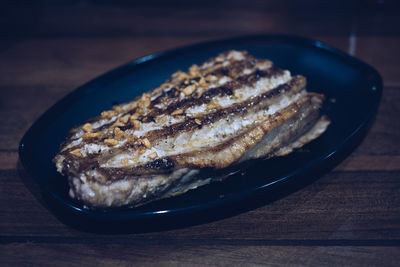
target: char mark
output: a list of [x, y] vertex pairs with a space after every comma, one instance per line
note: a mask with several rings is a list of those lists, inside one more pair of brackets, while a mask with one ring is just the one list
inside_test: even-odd
[[222, 118], [232, 115], [245, 114], [250, 109], [258, 105], [260, 109], [267, 107], [259, 103], [265, 99], [269, 99], [284, 93], [301, 90], [305, 87], [305, 81], [303, 76], [297, 76], [288, 82], [289, 83], [282, 84], [271, 90], [265, 93], [240, 103], [238, 103], [223, 109], [217, 109], [216, 111], [193, 118], [187, 117], [185, 121], [168, 126], [161, 129], [152, 131], [147, 134], [147, 138], [152, 142], [158, 139], [172, 137], [182, 132], [186, 132], [200, 128], [205, 125], [211, 124]]

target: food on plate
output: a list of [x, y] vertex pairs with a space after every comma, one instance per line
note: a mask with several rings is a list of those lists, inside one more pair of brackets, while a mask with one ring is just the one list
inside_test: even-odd
[[100, 115], [77, 127], [73, 128], [54, 159], [58, 171], [68, 177], [70, 188], [70, 196], [81, 201], [87, 206], [101, 207], [138, 206], [155, 200], [180, 194], [214, 181], [220, 181], [230, 175], [209, 175], [213, 169], [222, 173], [248, 161], [286, 155], [321, 135], [327, 128], [331, 121], [320, 112], [324, 99], [323, 95], [306, 91], [306, 78], [300, 75], [292, 76], [289, 71], [278, 68], [269, 60], [255, 58], [244, 51], [226, 51], [200, 65], [192, 65], [187, 72], [177, 71], [171, 77], [158, 87], [139, 96], [130, 102], [114, 106], [112, 110], [103, 111]]

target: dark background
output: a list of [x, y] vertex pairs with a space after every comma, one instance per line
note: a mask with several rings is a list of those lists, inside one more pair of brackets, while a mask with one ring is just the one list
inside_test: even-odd
[[[397, 266], [400, 261], [400, 63], [400, 1], [288, 1], [70, 1], [0, 1], [0, 262], [1, 266], [40, 265], [172, 265], [255, 265], [322, 265]], [[18, 161], [18, 143], [25, 132], [40, 115], [57, 101], [77, 87], [107, 71], [137, 58], [156, 52], [198, 42], [250, 34], [266, 34], [271, 33], [293, 34], [323, 41], [361, 59], [375, 67], [383, 77], [385, 86], [380, 107], [372, 128], [358, 148], [334, 169], [306, 187], [259, 208], [217, 221], [166, 231], [120, 235], [87, 233], [74, 229], [60, 222], [47, 208], [37, 187]]]

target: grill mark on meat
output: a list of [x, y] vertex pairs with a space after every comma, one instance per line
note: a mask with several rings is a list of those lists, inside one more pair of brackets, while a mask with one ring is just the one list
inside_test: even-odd
[[[283, 70], [273, 65], [268, 70], [264, 71], [257, 69], [251, 73], [243, 76], [232, 77], [230, 78], [237, 79], [224, 85], [207, 90], [199, 97], [192, 97], [184, 98], [180, 100], [175, 97], [175, 92], [179, 92], [178, 88], [183, 87], [183, 83], [173, 87], [172, 89], [166, 92], [164, 91], [150, 103], [149, 112], [138, 117], [139, 122], [145, 122], [155, 121], [155, 118], [160, 115], [165, 113], [169, 114], [178, 109], [185, 109], [194, 106], [209, 103], [213, 97], [219, 96], [232, 95], [237, 88], [240, 88], [245, 85], [250, 86], [257, 82], [260, 78], [269, 78], [283, 73]], [[235, 62], [225, 67], [221, 67], [221, 72], [235, 72], [239, 74], [245, 69], [241, 64], [242, 62], [245, 66], [254, 67], [255, 63], [248, 63], [252, 60], [242, 60], [244, 61]], [[166, 108], [162, 109], [155, 107], [156, 104], [160, 103], [164, 99], [173, 100]], [[97, 128], [95, 132], [103, 131], [111, 126], [117, 119], [117, 118], [107, 123], [103, 124], [101, 127]], [[121, 117], [127, 114], [133, 114], [136, 112], [137, 108], [130, 111], [121, 113], [118, 117]], [[128, 124], [119, 128], [124, 131], [132, 128], [132, 126]], [[98, 116], [90, 120], [93, 122], [97, 121], [102, 118]], [[71, 132], [67, 138], [71, 138], [76, 132]], [[138, 100], [140, 96], [137, 96], [134, 101]]]
[[[146, 136], [152, 143], [160, 139], [165, 139], [173, 137], [184, 131], [187, 132], [192, 130], [201, 128], [204, 125], [211, 124], [218, 120], [224, 119], [226, 116], [244, 114], [250, 110], [251, 108], [256, 106], [258, 110], [265, 108], [270, 103], [261, 103], [262, 100], [266, 99], [270, 99], [276, 96], [280, 96], [281, 92], [290, 93], [294, 93], [304, 89], [306, 82], [304, 76], [295, 76], [290, 81], [275, 88], [265, 93], [243, 102], [235, 104], [224, 109], [215, 111], [196, 118], [201, 121], [201, 125], [199, 125], [195, 122], [195, 118], [188, 118], [183, 122], [168, 126], [161, 129], [148, 132]], [[106, 162], [115, 155], [125, 150], [130, 149], [134, 151], [140, 146], [127, 143], [118, 148], [112, 148], [104, 155], [102, 157], [99, 163], [100, 165]], [[82, 159], [79, 168], [79, 172], [85, 169], [89, 166], [93, 166], [97, 162], [100, 153], [93, 153]], [[70, 151], [77, 148], [75, 147], [61, 153], [70, 160], [64, 162], [68, 165], [73, 159], [69, 152]], [[136, 170], [140, 173], [147, 168], [141, 167]], [[108, 176], [112, 174], [105, 171]], [[98, 168], [99, 171], [104, 169]]]
[[[213, 88], [203, 93], [203, 95], [199, 98], [190, 97], [169, 106], [164, 110], [158, 109], [154, 109], [147, 115], [143, 115], [137, 119], [142, 122], [144, 117], [149, 117], [148, 121], [154, 121], [157, 116], [166, 113], [171, 113], [175, 110], [180, 109], [185, 109], [192, 106], [207, 104], [216, 96], [225, 96], [233, 95], [235, 89], [240, 88], [245, 85], [250, 86], [257, 82], [260, 78], [269, 78], [283, 73], [283, 70], [272, 66], [267, 72], [258, 70], [251, 74], [239, 77], [237, 81], [231, 82], [222, 86]], [[153, 131], [158, 134], [159, 137], [169, 135], [161, 133], [168, 131], [172, 133], [179, 131], [187, 130], [195, 128], [200, 128], [198, 124], [194, 122], [194, 118], [191, 118], [179, 124], [172, 125], [163, 129]], [[215, 121], [228, 111], [221, 110], [219, 113], [221, 115], [213, 114], [203, 119], [198, 118], [206, 124], [209, 124]], [[280, 93], [280, 91], [287, 86], [287, 83], [274, 89], [273, 89], [271, 93], [268, 92], [262, 95], [257, 97], [257, 100], [264, 98], [273, 96]], [[117, 120], [113, 120], [112, 122], [104, 124], [102, 127], [97, 128], [95, 132], [100, 132], [110, 127]], [[69, 156], [70, 151], [78, 148], [82, 148], [85, 144], [83, 141], [79, 146], [74, 146], [63, 152], [64, 155]], [[100, 144], [111, 135], [107, 135], [91, 143], [94, 144]], [[128, 125], [119, 127], [123, 131], [133, 128], [132, 125]], [[236, 105], [235, 113], [241, 111], [239, 110], [244, 108]], [[154, 141], [153, 133], [148, 136]], [[129, 112], [121, 114], [122, 117]]]
[[[282, 91], [288, 92], [299, 91], [305, 87], [305, 78], [301, 76], [296, 76], [287, 83], [279, 85], [279, 86], [265, 93], [249, 99], [243, 102], [237, 103], [223, 109], [218, 109], [214, 112], [207, 113], [201, 116], [196, 116], [195, 118], [187, 117], [185, 121], [178, 123], [159, 129], [148, 132], [146, 136], [151, 142], [153, 142], [161, 138], [166, 138], [175, 136], [177, 133], [186, 132], [203, 127], [204, 125], [208, 125], [232, 115], [245, 114], [251, 108], [260, 105], [256, 111], [262, 109], [269, 104], [262, 105], [261, 101], [265, 99], [269, 99], [280, 95]], [[195, 120], [201, 121], [199, 125]]]
[[[205, 125], [211, 124], [228, 116], [243, 114], [247, 113], [252, 107], [257, 106], [257, 111], [268, 106], [269, 103], [260, 103], [265, 99], [270, 99], [275, 96], [279, 96], [282, 92], [288, 93], [300, 91], [305, 88], [305, 78], [302, 76], [294, 76], [289, 82], [280, 85], [269, 91], [243, 102], [237, 103], [226, 108], [217, 110], [194, 118], [187, 117], [185, 121], [168, 126], [161, 129], [152, 130], [147, 133], [145, 137], [149, 139], [151, 143], [156, 142], [161, 139], [164, 139], [174, 137], [179, 133], [184, 132], [188, 132], [195, 129], [199, 129]], [[118, 148], [111, 148], [107, 154], [107, 156], [102, 156], [101, 163], [105, 162], [116, 154], [127, 149], [135, 150], [140, 146], [128, 142]], [[82, 158], [80, 170], [93, 164], [100, 153], [93, 153], [83, 159]], [[61, 153], [68, 158], [72, 158], [69, 152], [79, 147], [83, 147], [85, 145], [82, 141], [82, 145], [73, 147]], [[104, 137], [93, 144], [100, 144], [108, 137]], [[195, 119], [199, 120], [201, 124], [196, 123]]]
[[[232, 138], [218, 145], [206, 148], [206, 149], [202, 148], [201, 150], [188, 152], [189, 153], [184, 153], [177, 155], [170, 156], [173, 160], [178, 161], [184, 161], [188, 158], [198, 156], [199, 154], [210, 153], [217, 153], [222, 150], [230, 146], [235, 142], [242, 138], [245, 134], [255, 128], [259, 127], [261, 123], [257, 123], [259, 124], [252, 125], [246, 129], [246, 130]], [[311, 98], [303, 99], [301, 101], [292, 103], [292, 104], [280, 111], [272, 115], [267, 119], [271, 124], [270, 128], [272, 128], [286, 120], [294, 115], [303, 107], [311, 103]], [[191, 167], [195, 167], [196, 165], [188, 165]], [[196, 167], [203, 167], [198, 165]], [[263, 133], [266, 134], [266, 132]]]
[[[233, 79], [239, 78], [245, 68], [254, 69], [256, 65], [256, 59], [248, 57], [243, 60], [234, 62], [226, 66], [219, 64], [215, 70], [211, 72], [206, 69], [200, 69], [201, 76], [214, 75], [220, 78], [223, 76], [228, 76]], [[172, 101], [175, 99], [174, 94], [179, 90], [176, 88], [182, 88], [192, 84], [195, 80], [197, 83], [200, 79], [200, 77], [195, 77], [186, 81], [182, 81], [177, 84], [173, 84], [173, 88], [167, 91], [163, 91], [159, 96], [154, 99], [150, 105], [150, 109], [151, 108], [160, 103], [165, 99]], [[167, 80], [167, 83], [171, 83], [173, 80]], [[187, 84], [184, 83], [187, 82]]]
[[226, 96], [233, 95], [235, 90], [244, 86], [250, 86], [256, 83], [259, 79], [264, 78], [269, 78], [274, 76], [283, 74], [283, 70], [274, 67], [267, 71], [256, 70], [255, 72], [248, 75], [240, 76], [238, 79], [221, 86], [210, 89], [206, 91], [199, 97], [193, 97], [185, 98], [178, 102], [172, 104], [168, 106], [164, 109], [156, 109], [151, 111], [149, 115], [155, 117], [161, 114], [170, 114], [174, 111], [180, 109], [184, 110], [190, 107], [197, 106], [204, 104], [210, 103], [213, 98], [219, 96]]
[[[252, 125], [251, 125], [242, 131], [237, 135], [215, 146], [204, 148], [194, 151], [167, 156], [148, 163], [146, 164], [126, 167], [118, 168], [114, 167], [104, 168], [100, 167], [98, 170], [101, 174], [110, 178], [114, 182], [123, 179], [131, 175], [137, 176], [135, 179], [142, 176], [157, 173], [170, 173], [176, 164], [182, 167], [193, 168], [202, 168], [206, 167], [186, 162], [188, 158], [198, 157], [200, 154], [217, 153], [224, 149], [231, 146], [249, 132], [255, 128], [259, 127], [262, 122]], [[270, 130], [285, 121], [296, 116], [300, 116], [299, 111], [312, 105], [311, 96], [310, 96], [292, 104], [266, 119], [270, 124], [269, 129], [263, 129], [265, 134]], [[311, 109], [310, 113], [314, 113], [315, 117], [318, 113], [317, 109]], [[320, 94], [318, 97], [322, 97]], [[273, 151], [271, 153], [272, 156]]]

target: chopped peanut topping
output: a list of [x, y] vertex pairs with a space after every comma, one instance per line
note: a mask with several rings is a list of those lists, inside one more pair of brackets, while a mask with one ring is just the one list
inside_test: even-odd
[[125, 124], [129, 121], [130, 115], [128, 114], [126, 115], [125, 115], [120, 118], [119, 117], [119, 121], [120, 121]]
[[203, 123], [198, 119], [197, 118], [194, 120], [196, 124], [200, 125]]
[[82, 129], [86, 132], [90, 132], [94, 129], [93, 128], [92, 124], [88, 123], [85, 123], [82, 127]]
[[82, 137], [84, 141], [85, 140], [86, 140], [98, 138], [98, 139], [102, 137], [100, 136], [103, 135], [99, 132], [93, 133], [88, 132], [90, 133], [84, 133]]
[[158, 157], [158, 154], [155, 152], [154, 152], [148, 155], [149, 160], [150, 159], [154, 159]]
[[243, 94], [239, 93], [235, 93], [234, 96], [236, 99], [242, 99], [243, 98]]
[[139, 100], [138, 105], [141, 108], [145, 108], [149, 106], [151, 101], [151, 95], [147, 93], [144, 93]]
[[105, 139], [104, 142], [104, 144], [111, 146], [114, 146], [118, 144], [118, 141], [114, 139]]
[[183, 88], [183, 93], [187, 96], [192, 94], [196, 89], [196, 85], [192, 84], [194, 85], [191, 85], [187, 86], [184, 90]]
[[111, 128], [109, 129], [112, 129], [116, 127], [121, 127], [125, 126], [125, 124], [119, 121], [117, 121], [109, 127]]
[[208, 75], [204, 78], [208, 81], [214, 82], [218, 80], [218, 77], [213, 75]]
[[81, 153], [79, 148], [74, 150], [73, 150], [69, 152], [71, 154], [78, 157], [83, 157], [82, 153]]
[[123, 109], [119, 106], [113, 106], [113, 110], [118, 113], [122, 113], [123, 111]]
[[116, 115], [115, 111], [109, 110], [111, 111], [105, 111], [101, 113], [101, 117], [104, 119], [109, 119], [113, 117], [115, 115]]
[[121, 164], [124, 165], [128, 165], [129, 164], [129, 160], [126, 158], [125, 158], [121, 160]]
[[141, 142], [146, 148], [150, 149], [152, 147], [150, 141], [146, 138], [145, 138], [141, 140]]
[[136, 106], [138, 105], [137, 102], [134, 102], [130, 103], [130, 104], [127, 111], [130, 111], [138, 107]]
[[189, 69], [189, 71], [190, 75], [195, 76], [199, 76], [200, 74], [200, 69], [198, 65], [192, 65]]
[[212, 102], [207, 105], [207, 109], [209, 109], [220, 108], [221, 106], [217, 103]]
[[166, 123], [167, 121], [167, 116], [163, 116], [161, 120], [161, 123]]
[[219, 56], [215, 58], [215, 62], [222, 62], [223, 60], [223, 58]]
[[173, 115], [178, 115], [183, 114], [183, 110], [182, 109], [178, 109], [174, 111], [170, 114]]
[[140, 130], [141, 124], [139, 120], [131, 120], [131, 124], [133, 125], [135, 131], [136, 130]]
[[142, 115], [144, 114], [144, 110], [143, 109], [139, 107], [136, 111], [137, 114]]
[[131, 122], [133, 120], [135, 120], [139, 118], [139, 114], [135, 113], [136, 114], [132, 114], [130, 117]]
[[189, 79], [190, 77], [189, 75], [181, 71], [179, 71], [175, 72], [172, 76], [173, 78], [177, 78], [178, 80], [178, 82], [180, 82], [186, 79]]
[[113, 130], [114, 132], [115, 139], [116, 138], [119, 140], [124, 138], [125, 136], [125, 132], [120, 129], [120, 128], [117, 127]]
[[133, 143], [134, 142], [138, 140], [139, 138], [135, 135], [131, 134], [127, 136], [129, 142]]
[[201, 77], [201, 79], [199, 81], [199, 85], [204, 89], [208, 89], [209, 86], [208, 85], [205, 79], [203, 78], [205, 77]]
[[144, 147], [140, 147], [138, 151], [138, 152], [140, 155], [145, 153], [147, 149]]

